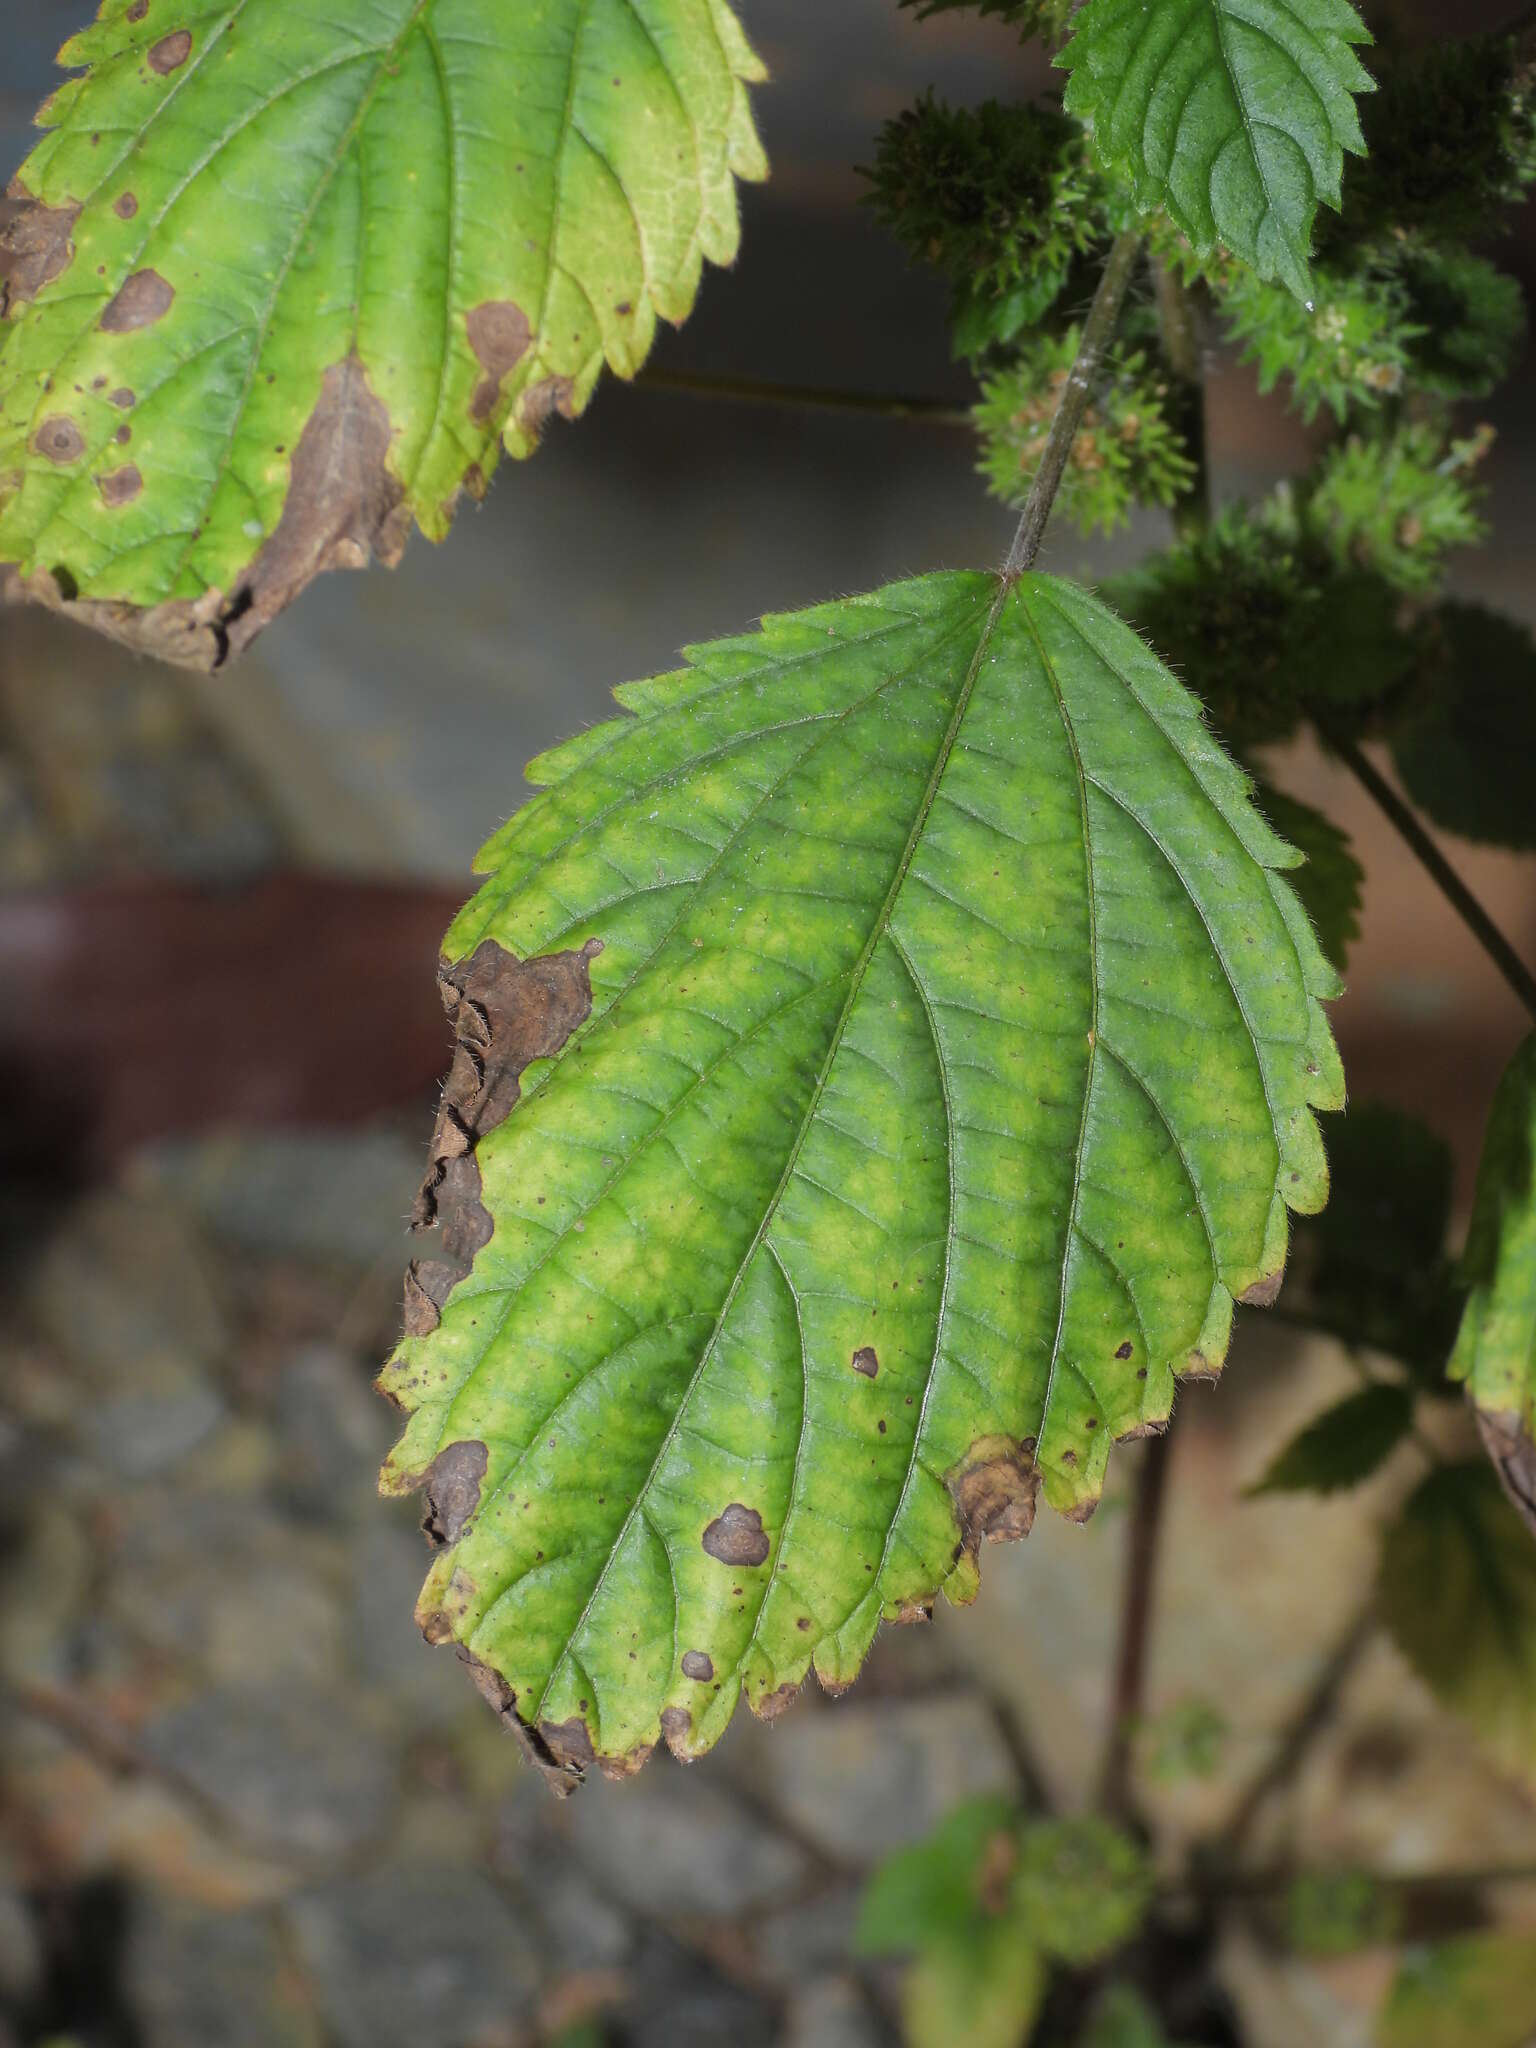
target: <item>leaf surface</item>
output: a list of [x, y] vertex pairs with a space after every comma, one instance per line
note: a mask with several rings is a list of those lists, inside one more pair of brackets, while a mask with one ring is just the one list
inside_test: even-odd
[[1409, 1433], [1413, 1418], [1412, 1395], [1402, 1386], [1379, 1382], [1343, 1400], [1313, 1420], [1277, 1455], [1259, 1481], [1247, 1490], [1250, 1495], [1297, 1491], [1329, 1494], [1358, 1484], [1374, 1474]]
[[1479, 606], [1453, 602], [1440, 605], [1426, 623], [1428, 685], [1421, 708], [1392, 736], [1392, 755], [1409, 797], [1438, 825], [1471, 840], [1526, 851], [1536, 848], [1536, 812], [1529, 765], [1536, 752], [1536, 643], [1527, 627]]
[[1470, 1292], [1448, 1371], [1451, 1378], [1465, 1382], [1489, 1453], [1513, 1504], [1536, 1535], [1536, 1169], [1536, 1037], [1526, 1039], [1503, 1076], [1493, 1104], [1462, 1268]]
[[724, 0], [553, 0], [534, 9], [488, 0], [368, 0], [324, 10], [301, 0], [105, 0], [98, 20], [64, 48], [62, 63], [83, 68], [43, 109], [49, 132], [17, 174], [0, 213], [0, 562], [18, 563], [36, 595], [169, 658], [205, 668], [238, 651], [322, 569], [397, 558], [413, 523], [442, 539], [461, 490], [482, 494], [502, 445], [526, 455], [551, 412], [571, 417], [586, 405], [603, 365], [633, 376], [661, 317], [679, 321], [691, 307], [705, 259], [728, 263], [738, 243], [734, 180], [764, 173], [744, 84], [762, 74]]
[[1536, 1943], [1527, 1932], [1475, 1933], [1413, 1950], [1406, 1958], [1382, 2008], [1375, 2032], [1376, 2048], [1527, 2048], [1536, 2027]]
[[760, 632], [690, 650], [687, 668], [618, 692], [632, 716], [583, 734], [529, 771], [548, 787], [483, 849], [488, 881], [447, 935], [443, 987], [460, 1034], [419, 1217], [436, 1235], [407, 1283], [407, 1335], [382, 1384], [411, 1417], [383, 1477], [391, 1491], [423, 1485], [443, 1549], [417, 1609], [427, 1633], [465, 1645], [491, 1694], [555, 1769], [640, 1761], [660, 1736], [690, 1757], [717, 1741], [742, 1693], [761, 1714], [784, 1706], [812, 1667], [834, 1689], [851, 1683], [882, 1618], [916, 1618], [938, 1593], [973, 1597], [980, 1540], [1025, 1534], [1038, 1495], [1079, 1519], [1097, 1504], [1111, 1441], [1163, 1426], [1178, 1373], [1214, 1373], [1226, 1352], [1234, 1299], [1272, 1301], [1286, 1256], [1288, 1209], [1319, 1209], [1328, 1181], [1313, 1106], [1339, 1103], [1343, 1078], [1319, 1001], [1338, 986], [1281, 871], [1297, 858], [1262, 820], [1187, 692], [1103, 605], [1056, 579], [940, 575], [765, 623]]
[[1203, 257], [1221, 243], [1265, 278], [1283, 281], [1298, 298], [1310, 297], [1309, 259], [1312, 224], [1320, 201], [1338, 207], [1344, 151], [1364, 152], [1354, 95], [1373, 87], [1352, 46], [1371, 40], [1350, 0], [1090, 0], [1077, 16], [1074, 37], [1055, 61], [1072, 72], [1064, 103], [1092, 124], [1095, 147], [1106, 168], [1129, 178], [1139, 208], [1164, 210]]
[[1421, 1483], [1386, 1536], [1379, 1581], [1382, 1614], [1398, 1647], [1445, 1706], [1464, 1718], [1493, 1757], [1529, 1782], [1536, 1781], [1536, 1548], [1486, 1463], [1472, 1462], [1439, 1468]]

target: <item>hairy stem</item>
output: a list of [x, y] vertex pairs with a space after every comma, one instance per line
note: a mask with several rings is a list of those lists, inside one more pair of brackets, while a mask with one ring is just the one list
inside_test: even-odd
[[712, 373], [646, 368], [635, 381], [640, 388], [709, 399], [799, 410], [825, 411], [914, 420], [933, 425], [970, 428], [974, 425], [969, 408], [945, 400], [918, 396], [890, 396], [843, 388], [807, 386]]
[[1134, 1497], [1127, 1535], [1126, 1569], [1109, 1726], [1098, 1797], [1100, 1810], [1122, 1823], [1132, 1818], [1131, 1781], [1132, 1749], [1136, 1726], [1143, 1712], [1148, 1644], [1152, 1614], [1156, 1566], [1169, 1462], [1172, 1422], [1166, 1430], [1148, 1441], [1136, 1476]]
[[1481, 903], [1457, 874], [1414, 813], [1357, 744], [1347, 738], [1324, 732], [1326, 743], [1350, 769], [1390, 821], [1530, 1013], [1536, 1020], [1536, 979]]
[[1036, 558], [1057, 491], [1141, 252], [1141, 236], [1126, 230], [1113, 243], [1084, 327], [1075, 360], [1066, 379], [1002, 574], [1010, 584], [1029, 569]]

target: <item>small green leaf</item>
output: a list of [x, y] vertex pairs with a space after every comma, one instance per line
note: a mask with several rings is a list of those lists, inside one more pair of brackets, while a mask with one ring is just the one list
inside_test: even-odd
[[1350, 1396], [1312, 1421], [1280, 1452], [1260, 1479], [1245, 1490], [1249, 1498], [1275, 1492], [1313, 1492], [1325, 1495], [1357, 1485], [1374, 1474], [1410, 1432], [1413, 1416], [1412, 1394], [1399, 1385], [1378, 1383]]
[[1281, 1284], [1290, 1209], [1320, 1209], [1328, 1179], [1313, 1107], [1339, 1103], [1343, 1077], [1319, 1001], [1338, 986], [1280, 869], [1294, 865], [1181, 686], [1101, 603], [1052, 577], [936, 576], [799, 614], [691, 653], [688, 668], [619, 693], [633, 716], [586, 733], [533, 767], [548, 791], [513, 817], [481, 855], [489, 880], [447, 934], [442, 984], [460, 1034], [418, 1220], [439, 1230], [408, 1282], [407, 1334], [382, 1383], [410, 1418], [383, 1478], [391, 1492], [424, 1486], [441, 1551], [417, 1610], [430, 1635], [468, 1648], [488, 1689], [557, 1771], [597, 1757], [625, 1769], [663, 1737], [684, 1756], [711, 1748], [740, 1698], [771, 1715], [814, 1669], [833, 1688], [852, 1682], [880, 1622], [976, 1594], [980, 1541], [1025, 1533], [1038, 1496], [1079, 1519], [1097, 1505], [1112, 1441], [1162, 1426], [1180, 1372], [1216, 1370], [1237, 1299], [1270, 1302]]
[[1408, 1953], [1377, 2020], [1375, 2048], [1527, 2048], [1536, 2029], [1536, 1940], [1516, 1932], [1472, 1934]]
[[1151, 2004], [1130, 1985], [1109, 1986], [1099, 1999], [1081, 2042], [1081, 2048], [1175, 2048]]
[[1294, 872], [1292, 883], [1317, 932], [1323, 951], [1342, 975], [1350, 946], [1359, 935], [1359, 919], [1364, 871], [1353, 854], [1348, 836], [1316, 809], [1260, 780], [1255, 786], [1255, 799], [1279, 834], [1305, 855], [1305, 865]]
[[988, 1849], [1001, 1842], [1006, 1852], [1005, 1875], [1012, 1867], [1016, 1851], [1017, 1811], [1008, 1800], [983, 1797], [954, 1809], [928, 1838], [887, 1858], [874, 1873], [861, 1899], [855, 1941], [856, 1952], [869, 1956], [923, 1950], [937, 1941], [964, 1937], [989, 1910], [978, 1896], [978, 1884], [988, 1860]]
[[82, 69], [44, 107], [47, 135], [21, 168], [0, 222], [0, 561], [18, 564], [39, 597], [168, 658], [210, 668], [241, 648], [321, 570], [399, 556], [414, 520], [434, 540], [446, 535], [460, 491], [482, 492], [501, 449], [529, 453], [547, 416], [581, 411], [605, 363], [629, 377], [647, 354], [658, 317], [680, 320], [692, 305], [704, 261], [730, 262], [738, 241], [734, 179], [764, 174], [744, 86], [763, 74], [723, 0], [553, 0], [532, 9], [494, 0], [385, 0], [327, 9], [299, 0], [103, 0], [98, 21], [64, 47], [62, 63]]
[[1221, 243], [1267, 278], [1280, 278], [1299, 299], [1310, 296], [1310, 238], [1318, 203], [1339, 206], [1343, 153], [1364, 149], [1354, 96], [1373, 87], [1351, 46], [1372, 40], [1349, 0], [1089, 0], [1058, 63], [1071, 71], [1065, 104], [1092, 124], [1096, 149], [1107, 168], [1130, 178], [1139, 208], [1164, 210], [1202, 256]]
[[1536, 1779], [1536, 1548], [1487, 1464], [1475, 1462], [1439, 1468], [1421, 1483], [1388, 1533], [1380, 1570], [1379, 1593], [1383, 1616], [1398, 1647], [1445, 1706], [1463, 1717], [1498, 1761], [1529, 1780]]
[[1045, 1963], [1009, 1923], [994, 1923], [969, 1943], [941, 1943], [926, 1950], [908, 1970], [902, 1997], [903, 2036], [907, 2048], [1002, 2048], [1020, 2048], [1040, 2008], [1048, 1981]]
[[1392, 736], [1393, 757], [1408, 795], [1437, 824], [1470, 840], [1524, 850], [1536, 849], [1536, 809], [1530, 765], [1536, 757], [1536, 643], [1525, 626], [1476, 605], [1446, 602], [1423, 623], [1425, 686], [1422, 707]]
[[1143, 1768], [1152, 1779], [1165, 1783], [1212, 1777], [1219, 1767], [1229, 1728], [1227, 1717], [1213, 1700], [1195, 1694], [1175, 1703], [1160, 1714], [1142, 1717], [1137, 1724], [1137, 1747]]
[[1092, 1817], [1034, 1823], [1021, 1830], [1019, 1863], [1012, 1885], [1011, 1916], [1029, 1942], [1051, 1958], [1076, 1968], [1099, 1960], [1129, 1940], [1140, 1927], [1151, 1898], [1152, 1880], [1145, 1856], [1135, 1842], [1108, 1823]]
[[1513, 1504], [1536, 1534], [1536, 1037], [1526, 1039], [1503, 1076], [1491, 1112], [1462, 1271], [1470, 1292], [1448, 1373], [1466, 1384], [1489, 1454]]
[[1401, 1916], [1394, 1896], [1366, 1872], [1314, 1872], [1296, 1878], [1289, 1887], [1285, 1900], [1285, 1932], [1292, 1947], [1304, 1955], [1320, 1958], [1341, 1956], [1395, 1941]]

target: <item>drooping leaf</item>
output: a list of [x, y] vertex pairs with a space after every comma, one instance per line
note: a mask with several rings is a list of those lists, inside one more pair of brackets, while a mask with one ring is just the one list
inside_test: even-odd
[[582, 410], [605, 362], [631, 376], [647, 353], [657, 318], [681, 319], [691, 307], [704, 261], [729, 262], [738, 243], [734, 179], [763, 174], [744, 83], [763, 75], [724, 0], [557, 0], [533, 9], [490, 0], [379, 0], [330, 10], [286, 0], [103, 0], [98, 21], [64, 47], [62, 62], [83, 69], [44, 108], [48, 132], [12, 183], [0, 220], [0, 558], [21, 565], [36, 594], [159, 654], [205, 668], [236, 652], [320, 570], [398, 556], [413, 523], [440, 540], [462, 490], [482, 492], [502, 446], [526, 455], [548, 415]]
[[1466, 1384], [1489, 1454], [1513, 1504], [1536, 1535], [1536, 1037], [1526, 1039], [1503, 1076], [1491, 1112], [1461, 1275], [1470, 1291], [1448, 1373]]
[[1065, 104], [1092, 124], [1095, 145], [1107, 168], [1128, 176], [1141, 209], [1163, 208], [1201, 256], [1220, 243], [1267, 278], [1279, 278], [1301, 299], [1309, 297], [1310, 234], [1319, 202], [1338, 207], [1344, 152], [1364, 150], [1354, 95], [1373, 88], [1352, 47], [1371, 38], [1349, 0], [1088, 0], [1058, 61], [1071, 72]]
[[1536, 810], [1529, 764], [1536, 755], [1536, 645], [1527, 627], [1477, 605], [1445, 602], [1423, 625], [1422, 662], [1425, 684], [1421, 709], [1392, 736], [1393, 757], [1409, 796], [1437, 824], [1470, 840], [1524, 850], [1536, 847]]
[[1449, 1147], [1420, 1121], [1386, 1105], [1362, 1101], [1328, 1124], [1331, 1194], [1327, 1212], [1304, 1226], [1311, 1267], [1308, 1277], [1307, 1315], [1346, 1343], [1381, 1350], [1443, 1383], [1443, 1370], [1461, 1310], [1461, 1299], [1445, 1249], [1452, 1193], [1452, 1165]]
[[411, 1417], [382, 1483], [427, 1489], [428, 1525], [444, 1543], [417, 1610], [429, 1634], [465, 1645], [487, 1689], [553, 1769], [597, 1757], [624, 1769], [663, 1736], [684, 1756], [709, 1749], [743, 1693], [760, 1713], [785, 1705], [811, 1667], [832, 1687], [851, 1683], [880, 1622], [976, 1592], [979, 1540], [1025, 1533], [1037, 1496], [1080, 1518], [1097, 1502], [1111, 1440], [1161, 1426], [1179, 1373], [1216, 1370], [1237, 1299], [1272, 1300], [1286, 1255], [1287, 1210], [1322, 1206], [1327, 1173], [1312, 1107], [1339, 1103], [1343, 1079], [1319, 1001], [1338, 988], [1281, 870], [1297, 858], [1264, 824], [1185, 690], [1103, 605], [1056, 579], [940, 575], [765, 623], [761, 632], [692, 650], [684, 670], [619, 691], [632, 716], [589, 732], [533, 765], [547, 792], [514, 816], [481, 855], [489, 880], [448, 933], [442, 986], [460, 1035], [418, 1218], [439, 1236], [407, 1281], [407, 1335], [382, 1384]]
[[939, 1941], [964, 1937], [978, 1919], [996, 1911], [996, 1900], [982, 1900], [979, 1890], [989, 1863], [989, 1850], [1003, 1849], [1002, 1875], [1006, 1881], [1016, 1859], [1017, 1809], [1007, 1800], [988, 1796], [967, 1802], [950, 1813], [926, 1840], [897, 1851], [878, 1867], [861, 1897], [855, 1942], [858, 1953], [869, 1956], [918, 1951]]
[[909, 1969], [902, 1992], [903, 2038], [907, 2048], [952, 2048], [959, 2041], [971, 2048], [1016, 2048], [1026, 2038], [1044, 1997], [1048, 1975], [1043, 1959], [1006, 1923], [992, 1923], [967, 1944], [942, 1943], [926, 1950]]
[[1363, 1389], [1329, 1409], [1305, 1427], [1274, 1459], [1260, 1479], [1246, 1490], [1251, 1497], [1274, 1492], [1313, 1492], [1326, 1495], [1358, 1484], [1374, 1474], [1410, 1432], [1413, 1416], [1413, 1398], [1405, 1387], [1382, 1382]]
[[1293, 873], [1292, 883], [1311, 919], [1325, 954], [1342, 975], [1350, 946], [1359, 935], [1359, 917], [1364, 871], [1352, 851], [1348, 836], [1319, 811], [1267, 783], [1258, 782], [1255, 792], [1256, 800], [1279, 834], [1305, 855], [1305, 864]]
[[1099, 2000], [1082, 2039], [1081, 2048], [1177, 2048], [1165, 2031], [1153, 2006], [1132, 1986], [1120, 1984], [1108, 1987]]
[[1536, 1547], [1487, 1464], [1474, 1462], [1443, 1467], [1431, 1473], [1412, 1495], [1385, 1539], [1379, 1583], [1382, 1611], [1395, 1643], [1444, 1705], [1464, 1718], [1490, 1752], [1509, 1769], [1529, 1780], [1536, 1776]]
[[1467, 1935], [1409, 1952], [1378, 2016], [1375, 2036], [1376, 2048], [1527, 2048], [1536, 2030], [1536, 1943], [1527, 1933], [1497, 1932]]

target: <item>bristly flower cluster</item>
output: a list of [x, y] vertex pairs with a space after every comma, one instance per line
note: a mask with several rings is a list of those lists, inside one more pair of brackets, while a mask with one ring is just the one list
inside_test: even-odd
[[[1054, 509], [1086, 534], [1097, 529], [1107, 533], [1125, 524], [1137, 503], [1170, 507], [1195, 484], [1196, 470], [1182, 438], [1170, 421], [1168, 378], [1145, 349], [1114, 351], [1106, 362], [1070, 453]], [[985, 381], [975, 415], [982, 441], [981, 467], [995, 494], [1011, 504], [1022, 504], [1042, 455], [1049, 427], [1079, 344], [1079, 329], [1073, 324], [1056, 336], [1042, 335], [1022, 347], [1010, 363]]]
[[976, 356], [992, 346], [1005, 345], [1042, 318], [1065, 287], [1073, 261], [1101, 236], [1095, 181], [1077, 125], [1055, 110], [987, 102], [974, 111], [951, 108], [929, 94], [881, 130], [867, 201], [915, 257], [941, 271], [953, 286], [952, 333], [955, 355]]

